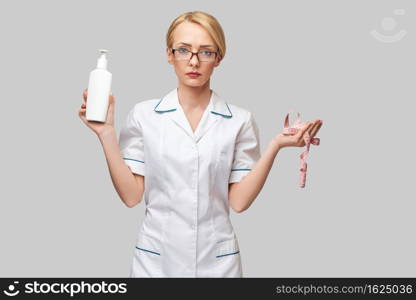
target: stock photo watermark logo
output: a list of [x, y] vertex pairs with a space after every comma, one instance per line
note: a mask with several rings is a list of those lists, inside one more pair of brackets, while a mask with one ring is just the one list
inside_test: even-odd
[[18, 290], [14, 290], [16, 289], [16, 285], [20, 282], [17, 281], [14, 281], [12, 285], [11, 283], [8, 287], [8, 289], [3, 291], [5, 295], [10, 296], [15, 296], [19, 294], [21, 292]]
[[374, 29], [369, 33], [377, 40], [384, 43], [395, 43], [403, 39], [407, 32], [407, 31], [403, 29], [397, 30], [398, 24], [397, 19], [400, 19], [396, 16], [405, 16], [405, 9], [395, 9], [394, 12], [395, 18], [391, 17], [385, 17], [380, 21], [381, 29], [384, 31], [381, 34], [378, 30]]
[[28, 294], [68, 294], [71, 298], [76, 294], [123, 294], [127, 293], [127, 283], [107, 283], [104, 281], [97, 283], [89, 283], [82, 281], [79, 283], [71, 282], [73, 283], [54, 283], [44, 282], [42, 283], [37, 281], [29, 282], [25, 283], [24, 288], [20, 290], [18, 288], [19, 281], [14, 281], [13, 284], [8, 285], [7, 289], [3, 290], [3, 294], [12, 297], [16, 296], [21, 293]]

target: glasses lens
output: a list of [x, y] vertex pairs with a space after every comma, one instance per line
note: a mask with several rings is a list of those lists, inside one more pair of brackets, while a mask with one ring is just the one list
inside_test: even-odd
[[189, 60], [190, 56], [191, 56], [191, 52], [185, 48], [179, 48], [174, 51], [175, 58], [178, 60]]
[[198, 55], [199, 55], [199, 59], [202, 61], [206, 61], [209, 62], [214, 60], [215, 58], [215, 52], [204, 50], [202, 51], [200, 51]]
[[[185, 48], [179, 48], [174, 51], [174, 53], [176, 60], [183, 60], [185, 61], [190, 59], [192, 55], [191, 51]], [[215, 60], [216, 53], [212, 51], [204, 50], [198, 52], [198, 59], [201, 61], [207, 62], [211, 62]]]

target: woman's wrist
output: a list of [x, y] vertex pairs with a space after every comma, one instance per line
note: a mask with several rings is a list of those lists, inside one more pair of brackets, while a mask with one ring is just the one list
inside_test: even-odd
[[279, 142], [276, 138], [274, 138], [270, 141], [269, 146], [270, 147], [276, 152], [276, 153], [280, 151], [280, 149], [282, 149], [283, 148]]
[[109, 136], [115, 135], [115, 128], [111, 126], [107, 127], [98, 133], [97, 134], [97, 135], [101, 142], [103, 142], [103, 140]]

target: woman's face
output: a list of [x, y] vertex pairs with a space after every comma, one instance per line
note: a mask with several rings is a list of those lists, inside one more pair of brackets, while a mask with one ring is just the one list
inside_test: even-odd
[[[220, 58], [217, 53], [214, 61], [199, 61], [197, 55], [193, 55], [191, 60], [176, 60], [173, 53], [168, 48], [167, 51], [168, 62], [173, 65], [178, 78], [182, 84], [193, 87], [200, 87], [204, 85], [208, 82], [213, 71], [214, 67], [218, 66], [220, 62]], [[213, 51], [218, 51], [218, 48], [209, 34], [201, 25], [186, 21], [176, 27], [173, 33], [173, 44], [172, 48], [185, 48], [193, 52], [197, 52], [202, 50]], [[201, 75], [194, 78], [186, 74], [189, 72], [199, 72]]]

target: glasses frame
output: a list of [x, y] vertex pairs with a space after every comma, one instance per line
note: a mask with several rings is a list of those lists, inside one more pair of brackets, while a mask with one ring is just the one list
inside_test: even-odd
[[[205, 50], [201, 50], [197, 52], [193, 52], [185, 48], [184, 49], [191, 53], [191, 57], [187, 60], [190, 61], [193, 57], [193, 55], [196, 55], [198, 59], [198, 61], [203, 62], [211, 62], [215, 61], [215, 60], [219, 54], [218, 51]], [[199, 53], [203, 51], [208, 51], [212, 53], [215, 53], [215, 58], [211, 61], [205, 61], [200, 59], [199, 54]], [[172, 52], [173, 55], [175, 55], [174, 53], [180, 48], [170, 48]], [[177, 60], [180, 61], [188, 61], [185, 59], [183, 60]], [[184, 47], [179, 47], [182, 48]]]

